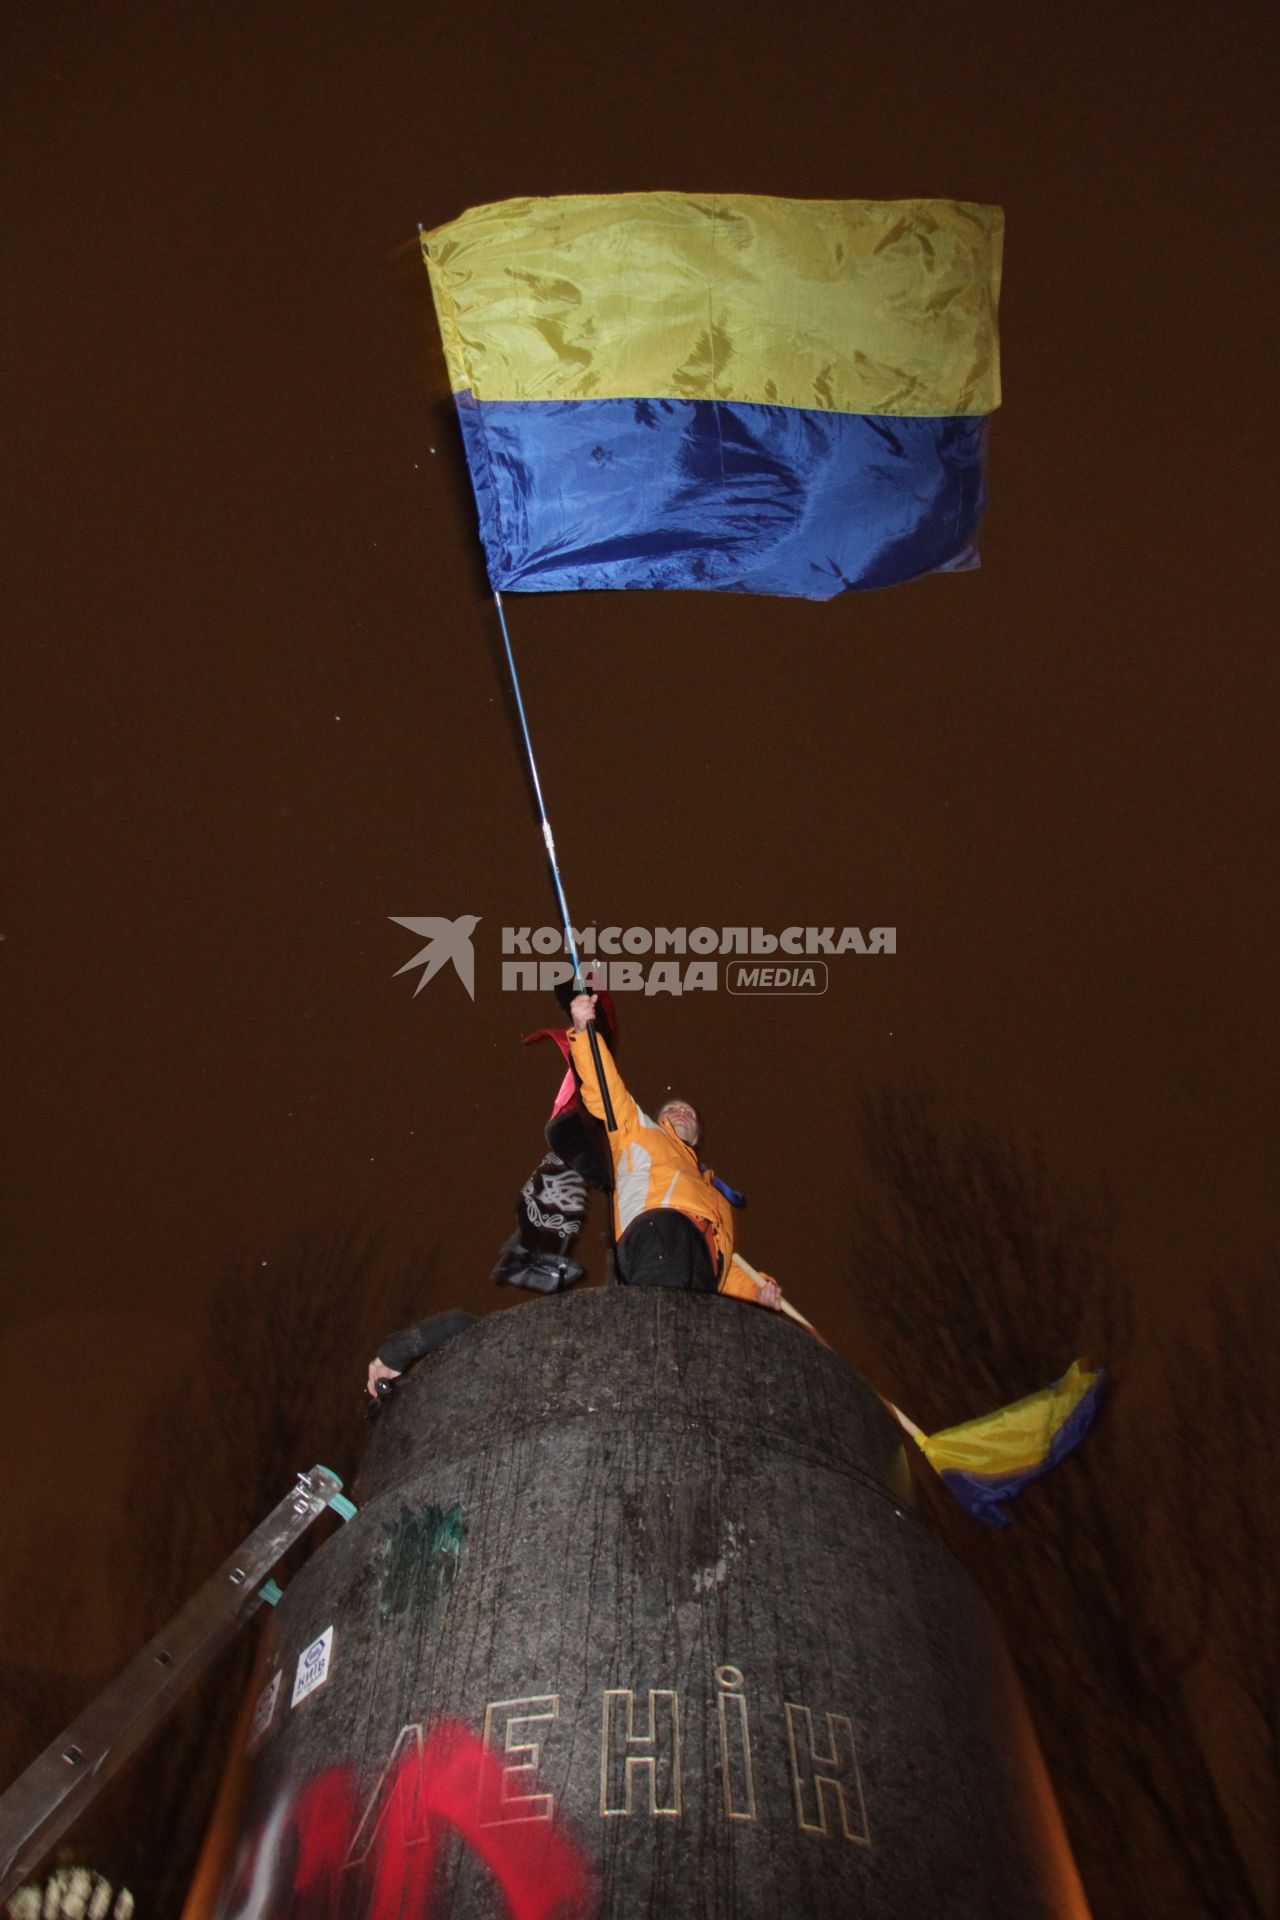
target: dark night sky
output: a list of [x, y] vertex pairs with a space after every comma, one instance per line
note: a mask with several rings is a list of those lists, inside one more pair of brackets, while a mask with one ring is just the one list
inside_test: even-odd
[[[836, 960], [825, 1000], [658, 999], [624, 1007], [627, 1069], [641, 1094], [672, 1081], [704, 1102], [712, 1160], [753, 1199], [743, 1247], [858, 1359], [839, 1271], [856, 1088], [921, 1072], [971, 1097], [994, 1126], [1038, 1130], [1065, 1182], [1115, 1191], [1122, 1256], [1156, 1323], [1224, 1284], [1274, 1236], [1273, 665], [1260, 562], [1275, 516], [1262, 329], [1270, 222], [1261, 7], [811, 7], [775, 13], [644, 9], [633, 21], [585, 8], [10, 6], [6, 16], [7, 624], [2, 990], [8, 1023], [3, 1442], [11, 1534], [30, 1566], [80, 1529], [85, 1569], [123, 1527], [84, 1470], [121, 1454], [148, 1396], [175, 1375], [196, 1310], [236, 1258], [270, 1258], [299, 1232], [359, 1216], [406, 1251], [437, 1246], [458, 1303], [493, 1308], [487, 1274], [557, 1078], [551, 1060], [516, 1044], [546, 1010], [498, 989], [498, 929], [551, 920], [551, 902], [503, 688], [416, 230], [503, 196], [678, 186], [825, 198], [947, 194], [1007, 209], [1003, 410], [995, 421], [983, 571], [820, 606], [723, 595], [532, 596], [509, 604], [575, 917], [624, 924], [896, 925], [896, 957]], [[450, 972], [414, 997], [401, 915], [480, 913], [475, 1007]]]

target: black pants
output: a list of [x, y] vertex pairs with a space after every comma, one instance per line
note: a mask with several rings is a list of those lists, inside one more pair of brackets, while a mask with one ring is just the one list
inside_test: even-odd
[[678, 1289], [714, 1293], [718, 1287], [706, 1238], [689, 1217], [673, 1208], [659, 1208], [638, 1215], [617, 1245], [619, 1277], [624, 1285]]

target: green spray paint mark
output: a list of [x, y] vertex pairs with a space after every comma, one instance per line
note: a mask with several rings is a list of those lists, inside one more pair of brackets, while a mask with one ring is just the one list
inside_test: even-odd
[[388, 1529], [380, 1612], [385, 1616], [427, 1611], [453, 1584], [466, 1531], [457, 1502], [446, 1511], [431, 1504], [417, 1513], [402, 1505], [398, 1519]]

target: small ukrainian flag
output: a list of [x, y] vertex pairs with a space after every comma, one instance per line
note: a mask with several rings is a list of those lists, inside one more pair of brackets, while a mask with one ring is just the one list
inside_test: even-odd
[[1085, 1438], [1097, 1415], [1108, 1379], [1104, 1369], [1090, 1370], [1077, 1360], [1056, 1383], [1002, 1409], [922, 1438], [923, 1452], [950, 1490], [971, 1515], [1001, 1527], [1010, 1520], [1002, 1505], [1067, 1456]]

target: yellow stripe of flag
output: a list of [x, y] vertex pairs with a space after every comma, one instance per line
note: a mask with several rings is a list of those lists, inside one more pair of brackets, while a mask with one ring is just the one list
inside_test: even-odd
[[1044, 1465], [1051, 1456], [1055, 1438], [1082, 1401], [1093, 1391], [1099, 1375], [1076, 1360], [1057, 1383], [1010, 1405], [925, 1438], [922, 1446], [931, 1465], [940, 1473], [952, 1471], [995, 1476], [1029, 1472]]
[[999, 207], [946, 200], [818, 201], [662, 192], [511, 200], [478, 207], [423, 237], [452, 385], [484, 401], [543, 401], [627, 398], [734, 401], [848, 413], [931, 417], [991, 413], [1000, 400], [997, 319], [1004, 217]]

